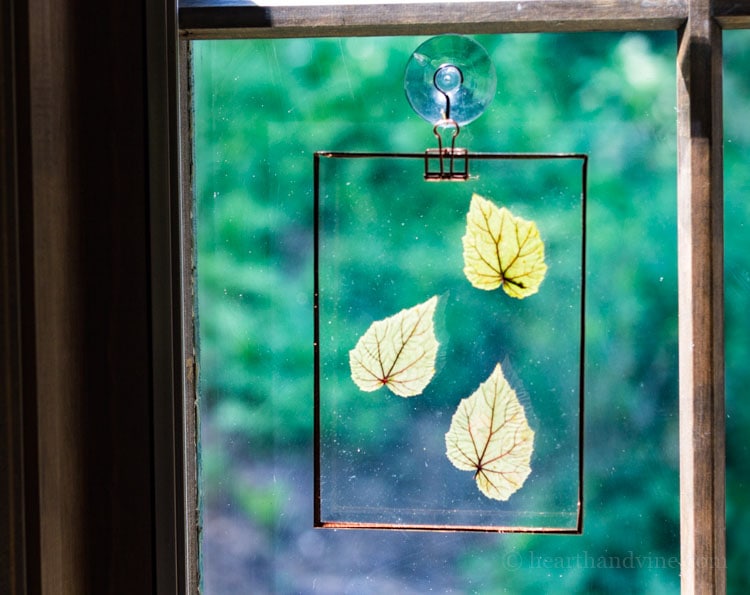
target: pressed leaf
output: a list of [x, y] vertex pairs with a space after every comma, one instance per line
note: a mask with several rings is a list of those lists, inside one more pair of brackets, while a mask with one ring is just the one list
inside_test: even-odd
[[536, 293], [545, 276], [547, 268], [544, 259], [544, 246], [535, 223], [513, 215], [507, 208], [499, 206], [477, 194], [473, 194], [467, 218], [466, 234], [462, 237], [464, 252], [464, 273], [473, 286], [485, 290], [491, 290], [501, 286], [508, 296], [521, 299]]
[[515, 392], [504, 377], [501, 365], [497, 364], [489, 378], [470, 396], [462, 400], [452, 418], [450, 429], [445, 436], [447, 457], [457, 469], [473, 471], [477, 486], [482, 493], [491, 499], [506, 500], [522, 486], [531, 471], [530, 462], [533, 450], [534, 432], [529, 426], [524, 409]]
[[352, 379], [361, 390], [369, 392], [387, 386], [393, 393], [402, 397], [419, 396], [434, 376], [436, 356], [439, 344], [435, 336], [434, 327], [434, 315], [438, 298], [434, 296], [427, 301], [372, 324], [349, 353]]

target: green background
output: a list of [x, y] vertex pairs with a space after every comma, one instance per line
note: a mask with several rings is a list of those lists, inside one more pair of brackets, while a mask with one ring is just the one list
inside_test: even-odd
[[[474, 151], [586, 152], [590, 155], [586, 306], [585, 515], [583, 536], [312, 530], [313, 318], [313, 151], [421, 151], [434, 145], [431, 127], [410, 109], [403, 92], [403, 70], [411, 54], [426, 37], [193, 42], [195, 222], [200, 389], [203, 590], [208, 593], [427, 593], [675, 593], [679, 591], [679, 498], [678, 493], [675, 33], [475, 36], [491, 55], [499, 77], [496, 98], [486, 113], [461, 131], [460, 144]], [[745, 227], [750, 208], [743, 196], [750, 182], [743, 158], [750, 153], [750, 127], [742, 114], [750, 89], [750, 78], [741, 67], [750, 57], [750, 39], [746, 33], [725, 33], [726, 67], [727, 501], [729, 593], [750, 589], [748, 525], [750, 512], [746, 443], [740, 437], [750, 424], [750, 410], [743, 402], [750, 375], [745, 302], [750, 281], [750, 248]], [[527, 191], [543, 193], [549, 185], [542, 175], [529, 177]], [[442, 433], [420, 426], [409, 429], [426, 440], [442, 440]], [[394, 448], [393, 456], [413, 465], [413, 454]], [[366, 309], [374, 293], [365, 291], [356, 302]], [[362, 201], [380, 200], [377, 186]], [[366, 244], [350, 247], [366, 253]], [[381, 496], [372, 485], [373, 502]]]

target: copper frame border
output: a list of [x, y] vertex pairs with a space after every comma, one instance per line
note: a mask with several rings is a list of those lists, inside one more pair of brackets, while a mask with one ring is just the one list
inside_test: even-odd
[[[314, 501], [313, 527], [339, 529], [374, 529], [420, 531], [457, 532], [572, 534], [579, 535], [583, 533], [584, 487], [584, 452], [585, 410], [584, 406], [585, 384], [584, 370], [585, 358], [586, 253], [586, 223], [588, 164], [588, 155], [583, 153], [468, 153], [467, 160], [581, 160], [581, 248], [582, 252], [580, 330], [579, 385], [579, 419], [578, 502], [576, 527], [515, 527], [507, 526], [414, 524], [410, 523], [399, 524], [338, 521], [326, 521], [321, 518], [320, 445], [320, 382], [319, 271], [319, 243], [320, 237], [319, 220], [320, 160], [330, 158], [348, 159], [395, 158], [424, 160], [425, 153], [352, 152], [316, 151], [314, 155], [314, 302], [313, 310], [314, 326]], [[464, 180], [443, 180], [449, 183], [460, 183]]]

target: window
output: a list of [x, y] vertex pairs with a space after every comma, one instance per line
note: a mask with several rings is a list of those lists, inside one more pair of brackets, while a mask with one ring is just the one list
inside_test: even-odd
[[[710, 23], [706, 6], [693, 2], [690, 6], [656, 5], [646, 16], [640, 7], [621, 6], [609, 13], [609, 8], [593, 5], [584, 18], [566, 3], [529, 2], [521, 16], [512, 15], [506, 3], [478, 3], [472, 11], [459, 11], [459, 15], [437, 12], [425, 33], [448, 29], [447, 22], [468, 30], [474, 17], [478, 33], [545, 30], [547, 25], [572, 30], [600, 29], [629, 30], [675, 29], [690, 19], [680, 35], [678, 59], [678, 121], [677, 136], [678, 226], [673, 213], [649, 222], [659, 228], [656, 236], [676, 227], [680, 248], [677, 280], [680, 294], [680, 463], [682, 511], [682, 556], [680, 569], [683, 589], [689, 591], [702, 585], [723, 588], [723, 423], [721, 306], [720, 255], [721, 226], [715, 215], [720, 208], [720, 185], [709, 173], [721, 170], [720, 148], [702, 140], [721, 138], [711, 114], [712, 100], [718, 100], [717, 84], [707, 85], [707, 81], [720, 81], [719, 68], [707, 58], [712, 50], [718, 56], [720, 31]], [[407, 9], [390, 14], [383, 26], [372, 25], [372, 9], [347, 7], [344, 28], [335, 26], [335, 13], [327, 10], [295, 12], [292, 8], [267, 9], [207, 8], [194, 5], [185, 10], [181, 22], [186, 38], [254, 34], [253, 25], [271, 25], [280, 36], [303, 35], [306, 30], [295, 17], [300, 15], [319, 27], [314, 34], [406, 33]], [[631, 44], [626, 57], [661, 46], [660, 37], [640, 34], [611, 37]], [[726, 27], [745, 24], [719, 2], [715, 12]], [[465, 546], [461, 536], [441, 536], [450, 553]], [[663, 517], [670, 518], [669, 507], [678, 505], [673, 490], [664, 488], [670, 495]], [[472, 577], [497, 570], [483, 567], [468, 572]], [[668, 126], [655, 133], [655, 139], [669, 139]], [[673, 531], [667, 530], [661, 542], [675, 544]], [[297, 546], [315, 553], [317, 545], [302, 542]], [[668, 474], [657, 473], [655, 480], [669, 483]], [[663, 265], [669, 254], [652, 255]], [[603, 589], [609, 587], [605, 577], [615, 574], [602, 572]], [[669, 184], [663, 184], [657, 192], [669, 194]], [[659, 282], [669, 291], [669, 275]], [[481, 567], [480, 558], [468, 557], [466, 564], [476, 561]], [[658, 167], [660, 160], [648, 161], [648, 167]], [[713, 95], [693, 91], [713, 88]], [[270, 35], [262, 26], [257, 31], [260, 36]], [[671, 301], [654, 300], [655, 308]], [[652, 209], [662, 201], [651, 201], [647, 208]], [[662, 369], [674, 372], [673, 362]], [[639, 70], [636, 81], [648, 74]], [[667, 578], [666, 588], [676, 584]], [[627, 182], [637, 184], [635, 175]], [[268, 572], [266, 564], [258, 572]], [[605, 148], [615, 149], [614, 141]], [[558, 556], [551, 556], [553, 566]], [[668, 325], [669, 313], [663, 321]]]
[[[562, 580], [570, 592], [657, 588], [676, 591], [679, 585], [679, 501], [677, 426], [677, 336], [674, 34], [609, 34], [478, 36], [494, 59], [502, 89], [486, 114], [463, 129], [459, 138], [474, 151], [582, 151], [591, 154], [589, 206], [586, 481], [584, 535], [579, 537], [361, 532], [313, 530], [313, 400], [313, 214], [312, 153], [317, 149], [418, 151], [434, 144], [431, 126], [416, 116], [403, 96], [403, 68], [422, 37], [266, 40], [193, 42], [196, 224], [199, 340], [204, 590], [214, 593], [310, 590], [325, 579], [324, 591], [486, 589], [502, 583], [512, 590], [547, 590]], [[348, 481], [367, 480], [369, 497], [384, 506], [394, 484], [407, 492], [409, 479], [397, 471], [417, 459], [437, 468], [445, 449], [443, 437], [452, 412], [445, 413], [443, 427], [415, 416], [419, 440], [391, 443], [393, 470], [382, 476], [348, 466]], [[355, 436], [351, 448], [369, 451], [362, 465], [384, 465], [372, 452], [383, 446], [378, 437], [388, 432], [378, 425], [379, 411], [396, 426], [401, 403], [392, 400], [358, 421], [352, 407], [342, 430]], [[537, 432], [542, 443], [565, 433], [567, 409], [536, 406]], [[559, 183], [563, 169], [534, 163], [515, 174], [538, 194]], [[363, 202], [393, 201], [394, 187], [385, 195], [361, 187]], [[363, 290], [356, 294], [356, 306], [379, 301], [384, 296]], [[577, 464], [577, 452], [564, 452], [556, 465]], [[554, 360], [540, 356], [551, 375], [564, 373]], [[371, 260], [383, 256], [370, 238], [369, 247]], [[550, 470], [532, 477], [540, 483], [554, 474]], [[528, 400], [539, 402], [539, 379]], [[351, 241], [337, 250], [348, 253], [358, 248]], [[565, 67], [548, 56], [570, 56]], [[465, 368], [472, 359], [464, 354], [459, 364]], [[570, 166], [580, 180], [580, 162]], [[421, 451], [438, 453], [428, 460]], [[557, 217], [551, 206], [546, 219]]]

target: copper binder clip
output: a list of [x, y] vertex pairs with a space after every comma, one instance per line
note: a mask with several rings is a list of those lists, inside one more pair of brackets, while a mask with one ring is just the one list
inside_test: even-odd
[[[452, 180], [464, 181], [469, 179], [469, 162], [467, 149], [455, 147], [455, 140], [460, 130], [459, 126], [454, 120], [444, 119], [435, 124], [433, 131], [438, 140], [438, 148], [425, 150], [425, 168], [424, 179], [430, 181]], [[450, 147], [444, 147], [441, 130], [452, 128]]]

